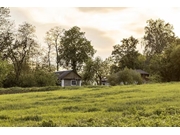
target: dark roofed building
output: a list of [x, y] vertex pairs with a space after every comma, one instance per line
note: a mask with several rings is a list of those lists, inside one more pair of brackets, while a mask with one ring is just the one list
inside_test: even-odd
[[148, 78], [146, 77], [149, 77], [149, 73], [146, 72], [140, 69], [136, 69], [135, 71], [139, 73], [140, 73], [141, 77], [146, 81], [148, 81]]
[[62, 87], [67, 86], [81, 86], [81, 76], [76, 73], [72, 70], [69, 70], [65, 71], [58, 71], [54, 73], [57, 75], [59, 83]]

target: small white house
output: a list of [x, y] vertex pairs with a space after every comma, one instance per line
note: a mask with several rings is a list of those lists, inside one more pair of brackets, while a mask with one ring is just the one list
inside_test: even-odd
[[59, 84], [63, 87], [66, 86], [81, 86], [81, 81], [82, 83], [81, 76], [76, 73], [72, 70], [68, 70], [66, 71], [58, 71], [54, 73], [57, 75]]

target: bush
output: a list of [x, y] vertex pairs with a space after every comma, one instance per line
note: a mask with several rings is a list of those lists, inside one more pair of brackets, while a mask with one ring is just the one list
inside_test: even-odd
[[34, 74], [36, 82], [36, 86], [38, 87], [41, 86], [39, 87], [46, 86], [55, 86], [57, 81], [57, 76], [56, 78], [55, 74], [39, 70], [35, 71], [35, 76]]
[[157, 83], [162, 82], [162, 77], [159, 75], [150, 75], [152, 76], [148, 77], [149, 81], [153, 83]]
[[143, 79], [142, 79], [140, 74], [137, 72], [131, 69], [125, 68], [125, 69], [116, 73], [111, 75], [111, 76], [108, 77], [108, 82], [109, 80], [110, 85], [114, 85], [125, 84], [123, 85], [132, 84], [141, 84], [143, 83]]
[[12, 72], [10, 72], [7, 76], [5, 80], [3, 82], [3, 87], [6, 87], [4, 88], [9, 87], [13, 87], [17, 86], [17, 82], [15, 78], [15, 74]]
[[118, 84], [119, 83], [118, 79], [118, 75], [117, 74], [113, 74], [109, 76], [108, 77], [108, 81], [110, 84], [110, 85], [114, 86]]
[[31, 87], [36, 86], [36, 83], [35, 78], [33, 73], [29, 74], [31, 73], [27, 74], [24, 74], [20, 76], [19, 85], [19, 86], [24, 87]]
[[3, 85], [3, 81], [7, 78], [7, 76], [10, 72], [12, 69], [12, 65], [8, 64], [8, 62], [7, 61], [3, 61], [0, 57], [0, 87], [4, 86]]

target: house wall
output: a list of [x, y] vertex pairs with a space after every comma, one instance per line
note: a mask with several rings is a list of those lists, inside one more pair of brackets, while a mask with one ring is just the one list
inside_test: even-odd
[[[64, 86], [72, 86], [71, 83], [72, 80], [64, 80]], [[80, 86], [80, 80], [77, 80], [77, 85], [75, 86]]]

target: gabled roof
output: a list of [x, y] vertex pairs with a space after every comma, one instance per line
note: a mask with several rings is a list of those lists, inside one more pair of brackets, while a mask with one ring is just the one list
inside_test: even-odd
[[[62, 79], [70, 73], [74, 71], [73, 70], [68, 70], [64, 71], [56, 71], [55, 73], [59, 75], [58, 78], [61, 79]], [[80, 78], [82, 77], [80, 76], [76, 73]], [[74, 73], [75, 73], [76, 72], [74, 72]]]
[[140, 72], [138, 73], [148, 75], [150, 74], [140, 69], [136, 69], [135, 71]]

